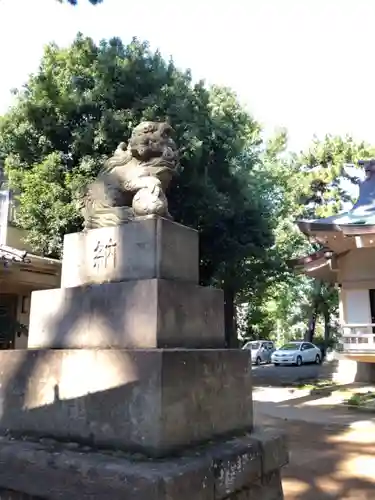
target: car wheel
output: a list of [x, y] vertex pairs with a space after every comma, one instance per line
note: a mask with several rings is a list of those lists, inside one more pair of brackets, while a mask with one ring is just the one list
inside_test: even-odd
[[296, 364], [297, 366], [301, 366], [302, 364], [302, 360], [301, 356], [298, 356], [296, 360]]
[[258, 367], [261, 363], [261, 359], [262, 358], [258, 357], [256, 359], [256, 364]]
[[279, 366], [279, 363], [274, 363], [274, 366], [277, 367]]
[[319, 355], [316, 355], [315, 362], [316, 364], [320, 364], [321, 363], [321, 359]]

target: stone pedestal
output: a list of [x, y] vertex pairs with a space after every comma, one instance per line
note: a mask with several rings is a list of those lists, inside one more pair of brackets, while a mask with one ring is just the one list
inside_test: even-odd
[[367, 384], [371, 384], [375, 383], [375, 363], [357, 361], [357, 369], [355, 378], [355, 382], [359, 382]]
[[0, 468], [0, 486], [7, 489], [5, 498], [13, 500], [28, 500], [42, 498], [61, 500], [232, 500], [283, 500], [283, 495], [279, 469], [288, 462], [288, 455], [285, 438], [276, 429], [256, 429], [252, 434], [208, 444], [161, 461], [146, 460], [136, 455], [110, 450], [95, 450], [89, 447], [68, 443], [64, 444], [52, 439], [45, 439], [38, 442], [3, 439], [0, 443], [0, 463], [7, 465]]
[[84, 232], [65, 235], [64, 242], [61, 286], [65, 288], [94, 283], [115, 282], [156, 278], [178, 280], [197, 284], [199, 277], [199, 243], [197, 231], [174, 222], [156, 216], [145, 216], [125, 225], [96, 229]]
[[115, 283], [108, 283], [34, 292], [32, 296], [28, 344], [30, 348], [159, 348], [166, 347], [203, 348], [224, 348], [224, 329], [223, 295], [221, 290], [170, 280], [146, 279]]
[[343, 355], [335, 363], [335, 367], [332, 378], [336, 382], [342, 384], [356, 383], [371, 384], [375, 383], [375, 363], [357, 361]]
[[171, 221], [155, 217], [146, 217], [121, 226], [102, 228], [86, 232], [67, 235], [64, 240], [62, 275], [62, 285], [60, 289], [39, 291], [32, 294], [28, 348], [177, 348], [223, 348], [225, 344], [224, 325], [223, 294], [221, 290], [198, 286], [199, 265], [197, 232]]
[[[3, 372], [0, 399], [8, 402], [0, 420], [0, 431], [10, 429], [14, 435], [52, 436], [65, 441], [75, 441], [95, 446], [137, 451], [150, 456], [164, 456], [195, 444], [229, 434], [251, 431], [253, 422], [251, 380], [247, 352], [236, 350], [152, 350], [80, 349], [76, 350], [32, 350], [0, 352], [1, 368]], [[5, 379], [5, 375], [17, 372], [18, 366], [22, 368], [15, 378]]]
[[62, 287], [58, 289], [32, 293], [29, 349], [24, 351], [0, 351], [0, 398], [2, 405], [0, 429], [5, 437], [0, 442], [0, 490], [8, 490], [9, 498], [23, 498], [11, 495], [23, 494], [52, 499], [108, 499], [157, 500], [282, 499], [280, 468], [287, 460], [285, 440], [278, 432], [253, 429], [251, 370], [248, 351], [224, 349], [223, 295], [220, 290], [198, 286], [198, 240], [196, 232], [173, 222], [155, 217], [146, 217], [119, 227], [104, 228], [65, 236]]

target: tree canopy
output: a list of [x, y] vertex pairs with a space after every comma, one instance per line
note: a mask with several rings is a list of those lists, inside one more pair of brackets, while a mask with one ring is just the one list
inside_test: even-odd
[[158, 52], [151, 52], [147, 44], [134, 39], [127, 45], [117, 38], [96, 45], [92, 39], [79, 35], [69, 48], [61, 48], [51, 43], [46, 49], [39, 69], [16, 94], [16, 103], [0, 121], [0, 160], [4, 161], [10, 185], [19, 195], [18, 223], [28, 231], [28, 238], [36, 251], [55, 256], [60, 254], [63, 234], [80, 230], [82, 221], [76, 204], [80, 191], [98, 172], [105, 158], [112, 154], [119, 142], [128, 140], [132, 127], [142, 120], [168, 120], [176, 132], [176, 141], [181, 149], [180, 172], [169, 192], [170, 211], [177, 221], [200, 230], [201, 247], [201, 282], [230, 285], [232, 296], [248, 285], [251, 273], [256, 283], [254, 268], [263, 265], [263, 281], [267, 273], [264, 263], [273, 241], [270, 200], [262, 194], [262, 185], [256, 172], [261, 161], [262, 147], [260, 126], [240, 104], [231, 89], [214, 86], [208, 89], [203, 82], [193, 83], [190, 72], [177, 69], [172, 61], [165, 61]]
[[[271, 156], [263, 160], [263, 169], [273, 170], [268, 177], [272, 179], [270, 191], [275, 199], [275, 192], [279, 193], [277, 205], [273, 204], [274, 209], [279, 207], [275, 214], [276, 225], [274, 231], [275, 244], [274, 249], [281, 260], [287, 261], [310, 253], [320, 248], [300, 233], [295, 224], [296, 219], [324, 217], [340, 212], [349, 204], [355, 201], [359, 179], [355, 172], [358, 159], [374, 157], [374, 148], [367, 144], [355, 141], [350, 137], [328, 136], [322, 140], [314, 139], [307, 150], [299, 154], [290, 153], [285, 155], [282, 148], [274, 148]], [[284, 274], [278, 274], [278, 280], [268, 281], [262, 296], [256, 295], [240, 312], [240, 327], [242, 335], [248, 338], [282, 338], [289, 339], [303, 336], [310, 341], [318, 335], [325, 338], [327, 344], [337, 326], [338, 310], [338, 294], [334, 286], [297, 274], [291, 269], [285, 269]]]
[[281, 130], [268, 141], [263, 141], [261, 127], [245, 109], [230, 89], [193, 81], [190, 71], [180, 71], [171, 60], [165, 61], [158, 51], [152, 53], [147, 43], [134, 39], [127, 45], [117, 38], [95, 44], [92, 39], [79, 34], [71, 46], [63, 48], [50, 44], [46, 49], [38, 70], [15, 95], [15, 104], [0, 120], [0, 163], [4, 163], [9, 182], [18, 198], [17, 224], [28, 230], [28, 238], [35, 251], [52, 256], [60, 256], [63, 234], [81, 230], [82, 220], [77, 204], [81, 191], [97, 174], [105, 159], [112, 154], [121, 141], [127, 141], [133, 127], [142, 120], [168, 120], [175, 130], [177, 143], [181, 150], [180, 170], [168, 193], [170, 211], [177, 221], [200, 230], [200, 275], [202, 283], [223, 286], [225, 294], [227, 331], [234, 330], [234, 304], [246, 304], [239, 317], [241, 333], [246, 337], [300, 335], [303, 330], [311, 339], [320, 316], [328, 327], [337, 315], [337, 295], [334, 288], [298, 275], [287, 265], [290, 260], [314, 250], [315, 246], [300, 233], [295, 224], [296, 218], [325, 216], [338, 212], [352, 199], [354, 191], [347, 188], [358, 183], [355, 171], [344, 166], [374, 155], [374, 149], [349, 137], [327, 137], [320, 141], [315, 139], [308, 150], [297, 155], [287, 151], [287, 131]]

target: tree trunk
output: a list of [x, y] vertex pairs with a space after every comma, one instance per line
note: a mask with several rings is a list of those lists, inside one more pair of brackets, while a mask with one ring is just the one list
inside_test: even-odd
[[225, 348], [238, 348], [238, 342], [236, 325], [235, 316], [235, 307], [234, 300], [235, 294], [233, 288], [228, 285], [224, 284], [224, 313], [225, 335]]
[[322, 287], [322, 282], [315, 280], [311, 297], [312, 305], [311, 315], [309, 320], [307, 329], [305, 333], [305, 341], [309, 342], [313, 342], [313, 340], [315, 333], [316, 323], [319, 311], [319, 305], [321, 301]]
[[329, 346], [331, 325], [330, 324], [330, 314], [328, 306], [325, 306], [324, 311], [324, 357], [326, 354], [327, 350]]
[[318, 305], [316, 301], [313, 306], [312, 310], [307, 329], [305, 335], [305, 341], [310, 342], [312, 343], [315, 332], [316, 322], [318, 314]]

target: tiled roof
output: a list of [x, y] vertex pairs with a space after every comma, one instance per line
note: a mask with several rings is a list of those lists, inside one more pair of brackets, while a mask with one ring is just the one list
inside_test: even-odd
[[29, 259], [27, 257], [27, 252], [23, 251], [4, 245], [0, 245], [0, 264], [6, 267], [13, 262], [28, 263]]

